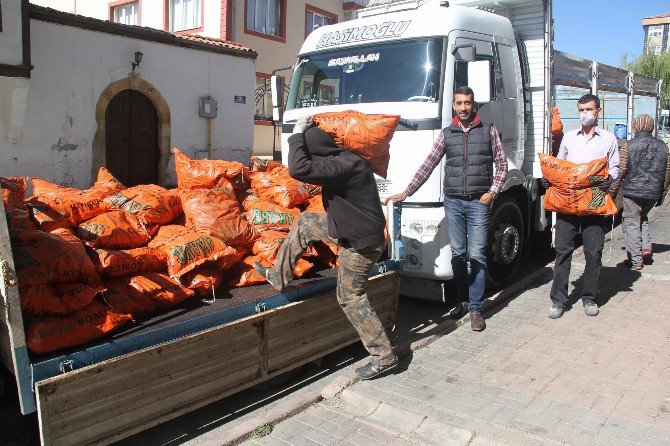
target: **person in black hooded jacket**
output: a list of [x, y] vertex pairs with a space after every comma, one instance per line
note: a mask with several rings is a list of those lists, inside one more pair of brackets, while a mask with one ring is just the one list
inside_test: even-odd
[[380, 320], [370, 305], [365, 290], [365, 285], [371, 269], [379, 258], [384, 248], [385, 240], [384, 234], [385, 220], [372, 169], [362, 158], [338, 146], [329, 134], [318, 128], [311, 126], [311, 117], [306, 117], [296, 123], [293, 134], [289, 139], [289, 174], [297, 180], [322, 186], [322, 198], [326, 214], [305, 212], [301, 214], [279, 251], [273, 268], [266, 268], [257, 263], [253, 266], [278, 291], [285, 289], [293, 277], [293, 269], [306, 248], [313, 243], [322, 240], [336, 242], [339, 247], [339, 263], [336, 295], [342, 309], [358, 333], [365, 347], [371, 355], [370, 362], [356, 370], [357, 375], [365, 380], [376, 377], [398, 364], [398, 358], [394, 353], [389, 339]]

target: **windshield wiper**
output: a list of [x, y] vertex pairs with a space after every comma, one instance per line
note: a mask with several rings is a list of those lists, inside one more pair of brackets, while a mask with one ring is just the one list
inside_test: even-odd
[[416, 131], [418, 128], [418, 123], [412, 122], [409, 121], [404, 119], [400, 119], [399, 124], [400, 125], [411, 130]]

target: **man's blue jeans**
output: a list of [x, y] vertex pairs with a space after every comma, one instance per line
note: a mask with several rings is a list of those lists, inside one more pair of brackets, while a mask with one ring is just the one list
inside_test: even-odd
[[[488, 234], [490, 211], [490, 205], [483, 204], [477, 199], [469, 200], [447, 197], [444, 202], [447, 226], [452, 255], [452, 266], [460, 300], [468, 303], [470, 313], [480, 313], [482, 309], [487, 265], [487, 259], [486, 250], [488, 242]], [[468, 276], [468, 260], [470, 261], [471, 271]]]

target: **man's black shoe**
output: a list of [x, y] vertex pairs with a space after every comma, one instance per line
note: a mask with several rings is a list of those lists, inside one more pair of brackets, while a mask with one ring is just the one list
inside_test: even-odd
[[280, 292], [284, 290], [279, 280], [274, 280], [274, 278], [270, 277], [270, 273], [271, 269], [263, 266], [259, 262], [254, 262], [253, 266], [256, 271], [268, 281], [273, 288]]
[[469, 309], [469, 304], [465, 302], [461, 302], [456, 305], [456, 306], [452, 311], [450, 315], [451, 318], [456, 319], [460, 319], [466, 315], [468, 313]]
[[375, 378], [385, 373], [398, 365], [399, 362], [397, 358], [393, 363], [386, 365], [374, 364], [371, 362], [355, 370], [356, 375], [363, 380], [367, 380]]

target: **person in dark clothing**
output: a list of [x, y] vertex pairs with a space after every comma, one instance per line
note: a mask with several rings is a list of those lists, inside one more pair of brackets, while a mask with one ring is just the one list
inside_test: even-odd
[[661, 202], [670, 187], [670, 162], [667, 144], [658, 139], [653, 137], [654, 121], [651, 116], [644, 114], [635, 118], [631, 124], [636, 136], [621, 148], [620, 173], [616, 181], [612, 186], [612, 193], [616, 193], [621, 184], [623, 193], [623, 225], [625, 236], [625, 243], [628, 257], [620, 266], [626, 266], [637, 271], [641, 270], [644, 264], [644, 260], [652, 257], [652, 246], [650, 229], [648, 219], [648, 213], [656, 204]]
[[345, 314], [357, 331], [365, 347], [371, 355], [370, 362], [356, 370], [356, 374], [363, 379], [372, 379], [397, 365], [398, 361], [382, 323], [370, 305], [365, 290], [368, 275], [384, 249], [385, 241], [384, 232], [385, 220], [372, 169], [362, 158], [338, 146], [330, 135], [319, 128], [311, 127], [310, 117], [297, 121], [293, 134], [289, 139], [289, 175], [298, 180], [322, 186], [322, 197], [326, 214], [305, 212], [301, 214], [297, 222], [291, 229], [279, 251], [273, 268], [266, 268], [255, 262], [254, 267], [278, 291], [285, 289], [293, 277], [293, 269], [306, 248], [313, 243], [322, 240], [336, 242], [339, 247], [339, 263], [336, 296]]

